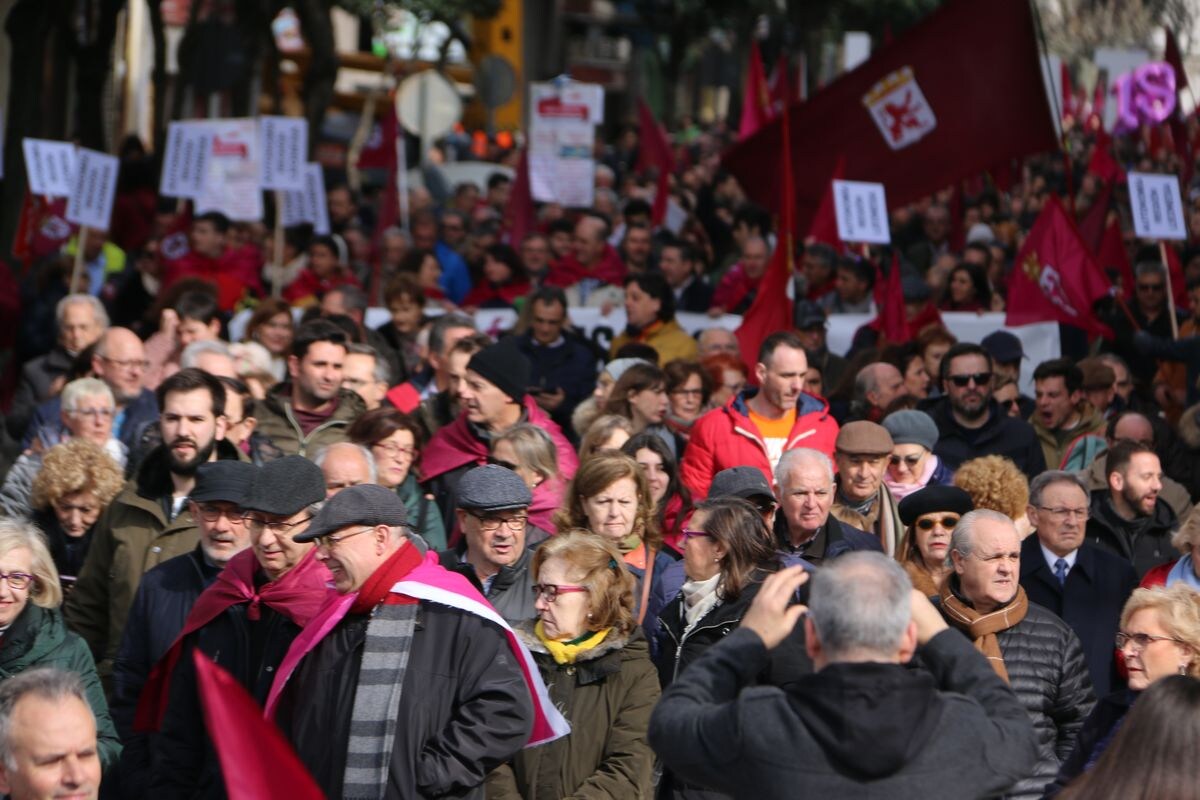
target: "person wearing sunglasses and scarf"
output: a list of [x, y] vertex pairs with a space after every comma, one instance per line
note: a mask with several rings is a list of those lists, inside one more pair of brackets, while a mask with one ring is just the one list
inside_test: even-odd
[[918, 410], [902, 410], [891, 413], [880, 423], [892, 437], [893, 449], [882, 480], [897, 502], [927, 486], [952, 484], [953, 472], [932, 452], [938, 438], [938, 428], [928, 414]]
[[938, 596], [952, 570], [948, 558], [951, 536], [961, 516], [974, 509], [971, 497], [959, 487], [934, 485], [920, 489], [904, 498], [898, 507], [901, 520], [905, 527], [904, 541], [897, 559], [901, 563], [916, 589], [928, 597]]
[[655, 757], [646, 739], [651, 712], [660, 695], [658, 676], [650, 659], [648, 642], [634, 619], [634, 579], [613, 542], [584, 530], [572, 528], [547, 541], [535, 552], [532, 567], [537, 618], [516, 627], [517, 634], [529, 649], [554, 706], [561, 709], [571, 725], [570, 735], [545, 745], [524, 749], [488, 777], [487, 800], [545, 800], [569, 797], [651, 798], [654, 794], [653, 767]]

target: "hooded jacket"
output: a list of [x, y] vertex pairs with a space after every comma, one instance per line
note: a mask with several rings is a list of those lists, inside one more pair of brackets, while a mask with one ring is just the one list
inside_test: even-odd
[[[747, 465], [759, 468], [768, 482], [773, 485], [773, 465], [770, 461], [766, 445], [760, 432], [750, 418], [747, 403], [757, 393], [758, 389], [747, 389], [729, 400], [727, 404], [704, 414], [693, 424], [690, 439], [680, 466], [680, 477], [696, 501], [707, 497], [710, 484], [717, 473], [729, 467]], [[830, 413], [828, 403], [819, 397], [802, 392], [797, 402], [795, 423], [783, 449], [808, 448], [817, 450], [831, 457], [839, 430], [838, 424]]]
[[938, 427], [939, 437], [933, 451], [950, 470], [957, 470], [964, 462], [977, 457], [989, 455], [1000, 455], [1011, 459], [1027, 477], [1032, 478], [1046, 469], [1044, 452], [1032, 427], [1027, 422], [1005, 415], [994, 400], [989, 402], [987, 422], [980, 429], [965, 429], [953, 418], [948, 399], [943, 397], [929, 403], [922, 403], [917, 407], [930, 415]]
[[755, 632], [740, 627], [711, 648], [670, 686], [653, 714], [648, 738], [667, 767], [690, 782], [705, 785], [740, 798], [767, 800], [799, 797], [886, 800], [967, 800], [1001, 795], [1027, 772], [1037, 753], [1030, 721], [1014, 696], [970, 643], [956, 632], [944, 630], [919, 649], [928, 673], [889, 663], [834, 663], [784, 689], [772, 686], [747, 687], [768, 663], [769, 653]]
[[1086, 531], [1087, 540], [1131, 562], [1140, 580], [1151, 568], [1176, 559], [1179, 553], [1171, 544], [1172, 535], [1180, 523], [1171, 508], [1161, 497], [1157, 498], [1154, 511], [1143, 530], [1136, 530], [1132, 523], [1122, 518], [1115, 510], [1108, 490], [1098, 490], [1091, 493], [1090, 511]]
[[1062, 468], [1063, 461], [1072, 444], [1081, 437], [1089, 435], [1105, 436], [1106, 420], [1090, 403], [1085, 402], [1080, 409], [1080, 422], [1072, 429], [1047, 429], [1041, 422], [1036, 412], [1032, 418], [1031, 423], [1042, 449], [1047, 468], [1052, 469]]
[[291, 384], [286, 383], [267, 395], [266, 399], [256, 404], [255, 408], [258, 421], [256, 432], [285, 455], [299, 455], [311, 458], [319, 449], [334, 443], [346, 441], [345, 433], [350, 424], [366, 411], [364, 401], [354, 392], [342, 388], [337, 394], [338, 404], [328, 419], [305, 435], [292, 413]]

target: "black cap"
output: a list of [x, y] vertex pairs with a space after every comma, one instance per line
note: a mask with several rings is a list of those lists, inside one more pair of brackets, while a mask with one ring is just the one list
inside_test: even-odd
[[932, 290], [926, 282], [921, 276], [911, 273], [907, 273], [902, 276], [901, 282], [903, 298], [906, 303], [914, 303], [928, 300], [932, 295]]
[[953, 485], [929, 485], [902, 499], [898, 506], [901, 522], [907, 526], [912, 525], [918, 518], [926, 514], [940, 512], [951, 512], [962, 515], [974, 510], [973, 500], [967, 492]]
[[826, 321], [826, 314], [818, 304], [809, 300], [802, 300], [795, 303], [794, 310], [794, 327], [798, 330], [809, 330], [819, 327], [824, 328]]
[[243, 506], [247, 509], [285, 517], [289, 517], [309, 506], [325, 499], [326, 491], [323, 473], [314, 463], [299, 455], [291, 455], [270, 461], [258, 470]]
[[395, 492], [376, 484], [361, 484], [344, 489], [331, 498], [313, 518], [305, 531], [292, 537], [295, 542], [308, 542], [351, 525], [357, 524], [398, 526], [407, 524], [407, 511], [403, 502]]
[[720, 471], [714, 476], [707, 497], [714, 498], [730, 496], [746, 499], [759, 496], [775, 502], [774, 492], [759, 468], [747, 466], [737, 466]]
[[982, 339], [981, 345], [989, 354], [996, 363], [1011, 363], [1021, 360], [1024, 356], [1022, 343], [1018, 337], [1006, 331], [995, 331]]
[[459, 508], [480, 511], [500, 511], [528, 507], [532, 501], [531, 493], [524, 481], [512, 470], [499, 465], [486, 465], [473, 468], [462, 475], [457, 487], [457, 504]]
[[475, 353], [468, 362], [467, 368], [492, 383], [517, 403], [522, 403], [531, 379], [531, 365], [525, 355], [518, 349], [515, 338], [508, 337]]
[[195, 502], [217, 501], [228, 502], [244, 507], [249, 488], [259, 469], [252, 464], [235, 460], [220, 460], [201, 464], [196, 471], [195, 485], [188, 498]]

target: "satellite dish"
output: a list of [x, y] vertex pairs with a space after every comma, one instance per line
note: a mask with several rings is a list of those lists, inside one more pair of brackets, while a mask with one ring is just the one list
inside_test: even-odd
[[410, 133], [421, 138], [423, 142], [429, 142], [446, 135], [461, 118], [463, 109], [462, 102], [456, 89], [443, 75], [431, 69], [416, 74], [407, 78], [400, 84], [395, 100], [396, 112], [402, 126]]

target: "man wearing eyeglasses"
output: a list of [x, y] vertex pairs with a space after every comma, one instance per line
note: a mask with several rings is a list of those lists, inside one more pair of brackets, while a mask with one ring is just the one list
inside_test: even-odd
[[317, 542], [316, 557], [330, 569], [336, 591], [293, 644], [278, 671], [266, 707], [327, 797], [436, 797], [483, 798], [486, 775], [528, 743], [548, 740], [554, 735], [531, 738], [531, 730], [562, 729], [560, 716], [548, 702], [535, 709], [531, 695], [545, 696], [537, 671], [504, 622], [465, 578], [441, 568], [434, 554], [423, 555], [410, 539], [405, 505], [395, 493], [375, 484], [348, 487], [328, 501], [295, 542]]
[[1137, 584], [1137, 574], [1128, 562], [1085, 541], [1089, 496], [1082, 479], [1074, 473], [1062, 471], [1046, 471], [1031, 481], [1027, 516], [1035, 528], [1035, 534], [1024, 538], [1021, 549], [1020, 581], [1030, 601], [1052, 611], [1070, 626], [1079, 637], [1097, 697], [1104, 697], [1118, 687], [1112, 644], [1125, 602]]
[[1043, 787], [1056, 777], [1061, 763], [1073, 750], [1080, 728], [1096, 702], [1080, 639], [1064, 621], [1036, 603], [1031, 602], [1019, 582], [1022, 543], [1013, 521], [1001, 513], [979, 508], [962, 516], [952, 534], [950, 549], [953, 571], [940, 592], [939, 607], [948, 624], [973, 641], [997, 673], [1012, 689], [1032, 722], [1037, 740], [1037, 759], [1028, 765], [1026, 775], [1007, 796], [1026, 798], [1041, 797]]
[[532, 577], [529, 569], [533, 549], [550, 534], [528, 523], [528, 508], [533, 498], [526, 484], [514, 471], [500, 465], [484, 465], [466, 472], [459, 483], [457, 518], [463, 537], [458, 547], [441, 553], [440, 560], [444, 567], [460, 572], [478, 585], [482, 593], [503, 617], [513, 624], [531, 619], [537, 616], [531, 591]]
[[138, 585], [113, 665], [111, 711], [125, 748], [121, 764], [123, 786], [145, 786], [151, 759], [152, 742], [134, 734], [134, 715], [139, 696], [153, 666], [165, 653], [178, 636], [197, 598], [215, 581], [230, 559], [250, 546], [250, 536], [243, 519], [243, 503], [257, 468], [249, 463], [233, 460], [203, 463], [197, 467], [195, 485], [188, 498], [188, 506], [199, 532], [199, 543], [189, 552], [167, 560], [147, 572]]
[[921, 404], [920, 408], [930, 415], [938, 426], [939, 436], [933, 451], [949, 469], [956, 470], [963, 462], [983, 455], [1002, 455], [1012, 460], [1029, 479], [1046, 470], [1045, 457], [1032, 427], [1024, 420], [1008, 416], [993, 399], [993, 361], [986, 349], [974, 343], [959, 343], [951, 347], [941, 361], [940, 376], [944, 396]]

